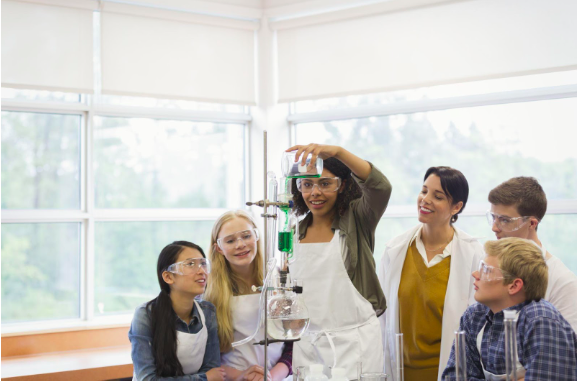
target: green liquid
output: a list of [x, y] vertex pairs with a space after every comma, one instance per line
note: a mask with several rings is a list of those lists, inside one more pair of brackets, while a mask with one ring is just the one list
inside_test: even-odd
[[317, 174], [313, 175], [304, 175], [288, 176], [286, 177], [291, 179], [293, 178], [297, 178], [295, 179], [302, 178], [320, 178], [321, 176], [320, 174]]
[[292, 231], [284, 231], [278, 233], [278, 247], [279, 251], [292, 253], [293, 238], [293, 234]]

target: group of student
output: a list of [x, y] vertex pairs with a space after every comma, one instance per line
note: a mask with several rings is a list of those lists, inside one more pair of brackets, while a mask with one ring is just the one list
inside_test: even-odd
[[207, 258], [201, 247], [187, 241], [176, 241], [161, 250], [156, 268], [161, 293], [154, 299], [136, 309], [130, 331], [135, 380], [260, 381], [279, 381], [291, 375], [293, 367], [318, 363], [345, 368], [348, 379], [356, 379], [360, 362], [363, 372], [386, 372], [394, 381], [396, 333], [404, 333], [404, 380], [456, 380], [453, 338], [458, 329], [466, 332], [467, 379], [505, 379], [503, 310], [517, 311], [518, 374], [526, 380], [577, 380], [577, 276], [546, 250], [536, 234], [548, 204], [543, 190], [534, 178], [516, 177], [490, 191], [491, 212], [486, 213], [497, 239], [483, 245], [454, 225], [467, 203], [469, 186], [461, 171], [447, 167], [428, 168], [417, 201], [419, 225], [388, 242], [377, 271], [373, 257], [376, 227], [386, 209], [393, 188], [388, 180], [374, 165], [337, 146], [311, 144], [289, 148], [303, 164], [310, 153], [313, 164], [317, 157], [324, 159], [324, 169], [319, 179], [293, 179], [294, 209], [299, 217], [299, 258], [288, 267], [292, 278], [304, 281], [303, 297], [309, 311], [310, 327], [299, 342], [269, 344], [267, 371], [264, 375], [264, 347], [252, 344], [263, 339], [264, 328], [252, 342], [232, 348], [232, 343], [250, 336], [257, 327], [259, 297], [251, 287], [263, 285], [263, 257], [257, 226], [249, 214], [241, 210], [226, 212], [214, 224]]

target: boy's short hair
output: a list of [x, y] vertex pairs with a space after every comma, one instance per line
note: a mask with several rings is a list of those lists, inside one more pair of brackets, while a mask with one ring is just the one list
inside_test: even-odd
[[498, 258], [500, 268], [503, 272], [504, 280], [504, 284], [508, 284], [512, 283], [514, 279], [519, 278], [523, 280], [525, 294], [528, 301], [541, 299], [545, 297], [548, 283], [548, 267], [543, 257], [542, 250], [532, 241], [520, 238], [512, 237], [492, 241], [488, 241], [484, 244], [486, 255]]
[[534, 216], [541, 222], [547, 210], [547, 199], [542, 187], [534, 177], [514, 177], [502, 183], [489, 192], [488, 200], [491, 204], [496, 205], [515, 206], [520, 216]]

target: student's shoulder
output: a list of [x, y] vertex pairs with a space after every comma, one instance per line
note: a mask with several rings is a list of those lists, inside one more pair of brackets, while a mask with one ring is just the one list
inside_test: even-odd
[[134, 317], [147, 317], [150, 313], [152, 309], [152, 305], [154, 304], [154, 300], [143, 303], [135, 308]]
[[210, 302], [206, 300], [198, 300], [198, 302], [201, 308], [205, 313], [208, 312], [215, 314], [216, 312], [216, 307]]
[[133, 334], [143, 335], [150, 334], [150, 331], [152, 322], [150, 312], [151, 312], [152, 304], [151, 302], [147, 302], [138, 306], [135, 310], [132, 321], [131, 326], [130, 332]]
[[472, 315], [486, 315], [490, 308], [486, 306], [481, 303], [477, 302], [469, 306], [465, 312], [465, 314]]
[[468, 307], [465, 311], [463, 315], [463, 319], [466, 320], [477, 320], [484, 319], [487, 314], [489, 311], [489, 307], [486, 306], [480, 303], [476, 302]]
[[560, 286], [564, 286], [568, 284], [577, 284], [577, 275], [568, 268], [561, 260], [561, 259], [553, 255], [546, 261], [549, 271], [549, 283], [554, 283]]
[[549, 302], [544, 299], [537, 300], [532, 301], [523, 307], [525, 318], [528, 322], [533, 322], [533, 323], [544, 320], [551, 320], [556, 321], [562, 324], [567, 324], [567, 323], [558, 310]]

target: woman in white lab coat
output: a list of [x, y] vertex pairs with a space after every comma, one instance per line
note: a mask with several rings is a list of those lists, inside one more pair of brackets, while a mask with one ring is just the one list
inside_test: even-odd
[[386, 312], [380, 317], [383, 330], [383, 341], [386, 373], [396, 381], [396, 361], [395, 342], [396, 333], [404, 333], [404, 381], [439, 379], [448, 360], [454, 337], [454, 331], [458, 329], [460, 317], [469, 305], [475, 302], [472, 273], [483, 256], [482, 246], [477, 240], [453, 226], [466, 204], [468, 197], [468, 183], [461, 171], [448, 167], [431, 167], [426, 172], [423, 185], [417, 201], [419, 225], [391, 240], [387, 245], [380, 263], [379, 277], [388, 305]]

